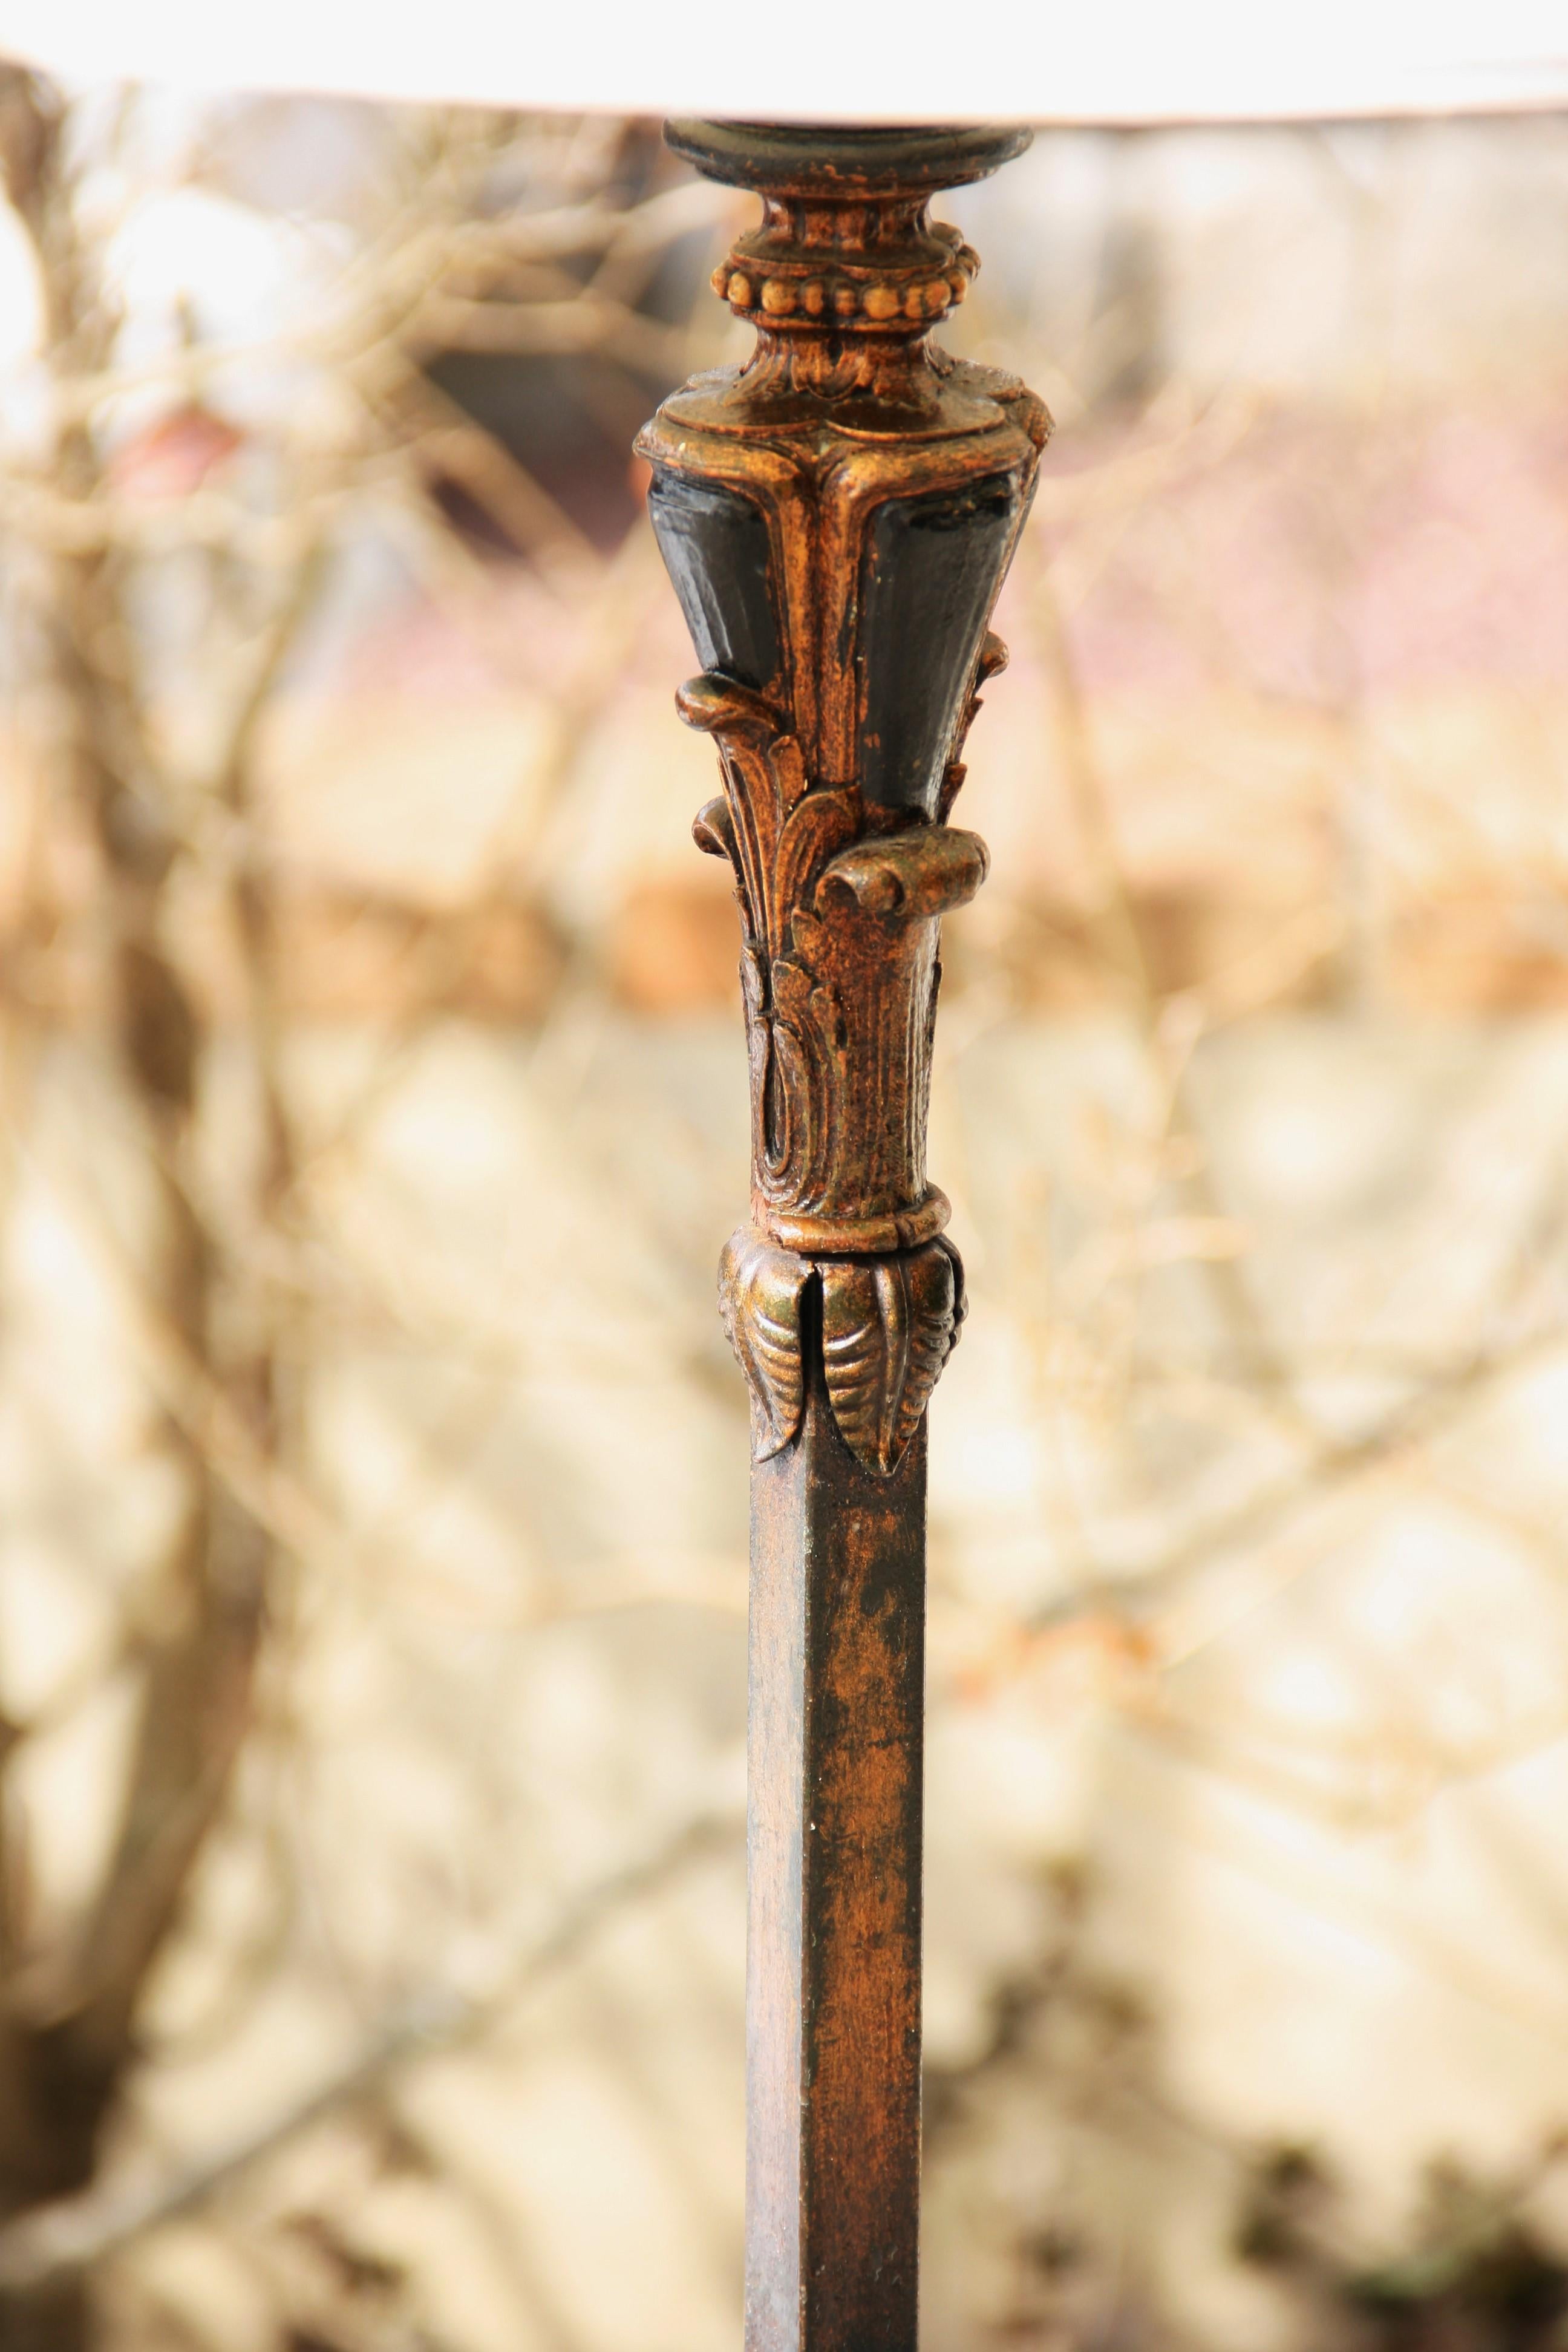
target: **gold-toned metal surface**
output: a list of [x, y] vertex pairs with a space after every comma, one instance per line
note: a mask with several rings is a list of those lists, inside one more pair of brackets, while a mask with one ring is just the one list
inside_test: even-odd
[[699, 377], [666, 403], [637, 444], [651, 467], [654, 521], [705, 669], [679, 693], [680, 714], [716, 742], [723, 788], [697, 815], [698, 846], [730, 861], [735, 876], [752, 1101], [752, 1221], [727, 1245], [720, 1272], [722, 1317], [751, 1391], [753, 1454], [750, 1833], [747, 2336], [750, 2352], [907, 2352], [915, 2343], [919, 2182], [921, 1775], [923, 1675], [924, 1410], [963, 1318], [963, 1273], [924, 1156], [942, 918], [973, 897], [988, 867], [983, 842], [948, 823], [981, 687], [1006, 659], [986, 623], [1026, 515], [1049, 424], [1043, 405], [1007, 373], [953, 361], [931, 341], [979, 266], [958, 234], [927, 217], [932, 190], [984, 175], [1027, 143], [1020, 131], [828, 131], [766, 125], [679, 123], [666, 134], [701, 171], [758, 192], [763, 213], [713, 272], [714, 290], [757, 331], [748, 363]]

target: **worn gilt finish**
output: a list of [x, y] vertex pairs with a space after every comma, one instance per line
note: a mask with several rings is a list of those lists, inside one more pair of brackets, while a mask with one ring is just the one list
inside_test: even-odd
[[916, 2336], [925, 1408], [963, 1318], [963, 1274], [924, 1157], [942, 918], [972, 898], [987, 871], [984, 843], [949, 822], [979, 689], [1006, 657], [986, 624], [1025, 516], [1049, 423], [1040, 403], [1005, 373], [954, 362], [930, 334], [967, 292], [977, 257], [925, 210], [932, 191], [984, 175], [1027, 143], [1015, 130], [827, 131], [763, 125], [673, 124], [666, 134], [702, 172], [759, 193], [763, 214], [714, 273], [714, 289], [757, 331], [747, 365], [699, 377], [663, 406], [637, 445], [652, 467], [651, 513], [705, 670], [680, 691], [680, 715], [716, 741], [723, 788], [695, 820], [699, 847], [730, 861], [739, 906], [752, 1124], [752, 1217], [722, 1255], [721, 1309], [750, 1390], [753, 1442], [747, 2327], [749, 2352], [910, 2352]]

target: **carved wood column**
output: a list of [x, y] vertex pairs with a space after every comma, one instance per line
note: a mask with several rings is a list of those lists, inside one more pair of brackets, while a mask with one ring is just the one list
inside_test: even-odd
[[714, 275], [715, 289], [758, 332], [748, 364], [698, 378], [667, 403], [642, 436], [655, 528], [704, 669], [678, 697], [683, 718], [715, 739], [724, 789], [697, 816], [696, 841], [735, 870], [752, 1111], [752, 1213], [721, 1262], [721, 1310], [750, 1389], [753, 1453], [749, 1835], [747, 2352], [912, 2352], [917, 2334], [925, 1407], [963, 1318], [962, 1265], [944, 1233], [949, 1203], [925, 1174], [925, 1139], [942, 916], [972, 898], [987, 871], [983, 842], [948, 823], [979, 687], [1005, 659], [986, 625], [1027, 509], [1049, 422], [1040, 403], [1004, 372], [953, 362], [930, 332], [966, 294], [977, 257], [925, 208], [932, 191], [985, 175], [1027, 144], [1020, 130], [838, 130], [677, 122], [666, 135], [703, 173], [761, 194], [763, 216]]

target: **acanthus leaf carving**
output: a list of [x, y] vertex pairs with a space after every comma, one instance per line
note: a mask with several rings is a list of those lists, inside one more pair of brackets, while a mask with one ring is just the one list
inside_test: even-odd
[[746, 1378], [752, 1415], [753, 1459], [765, 1462], [789, 1445], [798, 1433], [805, 1402], [805, 1370], [800, 1321], [802, 1293], [814, 1270], [808, 1262], [772, 1245], [753, 1230], [742, 1230], [726, 1244], [720, 1265], [720, 1303], [724, 1329]]
[[947, 1208], [924, 1174], [924, 1139], [940, 917], [971, 898], [987, 872], [988, 856], [978, 836], [912, 814], [866, 805], [858, 786], [813, 783], [784, 714], [764, 696], [715, 671], [688, 683], [678, 698], [683, 717], [717, 740], [726, 790], [700, 811], [693, 827], [700, 847], [731, 859], [742, 920], [742, 977], [751, 1067], [754, 1214], [781, 1244], [837, 1255], [910, 1247], [940, 1228]]
[[733, 867], [736, 860], [736, 847], [732, 822], [725, 796], [721, 794], [704, 804], [693, 820], [692, 834], [697, 846], [706, 854], [728, 859]]
[[848, 1449], [863, 1465], [889, 1475], [903, 1456], [956, 1339], [963, 1311], [962, 1278], [957, 1255], [941, 1238], [914, 1252], [869, 1259], [830, 1262], [821, 1265], [823, 1350], [826, 1388], [839, 1430]]
[[944, 824], [968, 774], [963, 753], [973, 723], [983, 705], [980, 688], [1007, 667], [1010, 657], [1006, 645], [1000, 636], [989, 629], [984, 633], [973, 685], [950, 751], [939, 794], [936, 816]]
[[720, 1296], [724, 1328], [748, 1382], [755, 1460], [768, 1460], [790, 1445], [800, 1428], [807, 1384], [802, 1302], [814, 1277], [820, 1288], [822, 1372], [834, 1421], [848, 1451], [867, 1471], [888, 1477], [902, 1460], [958, 1337], [964, 1312], [962, 1265], [950, 1244], [941, 1238], [914, 1250], [868, 1258], [812, 1260], [775, 1247], [752, 1228], [732, 1235], [720, 1264]]

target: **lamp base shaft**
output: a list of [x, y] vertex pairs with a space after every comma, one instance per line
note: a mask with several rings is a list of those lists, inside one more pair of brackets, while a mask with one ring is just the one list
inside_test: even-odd
[[921, 2082], [921, 1866], [923, 1760], [925, 1434], [922, 1426], [890, 1478], [863, 1469], [843, 1444], [818, 1374], [796, 1444], [753, 1467], [750, 1659], [747, 2277], [746, 2352], [914, 2352], [917, 2332]]

